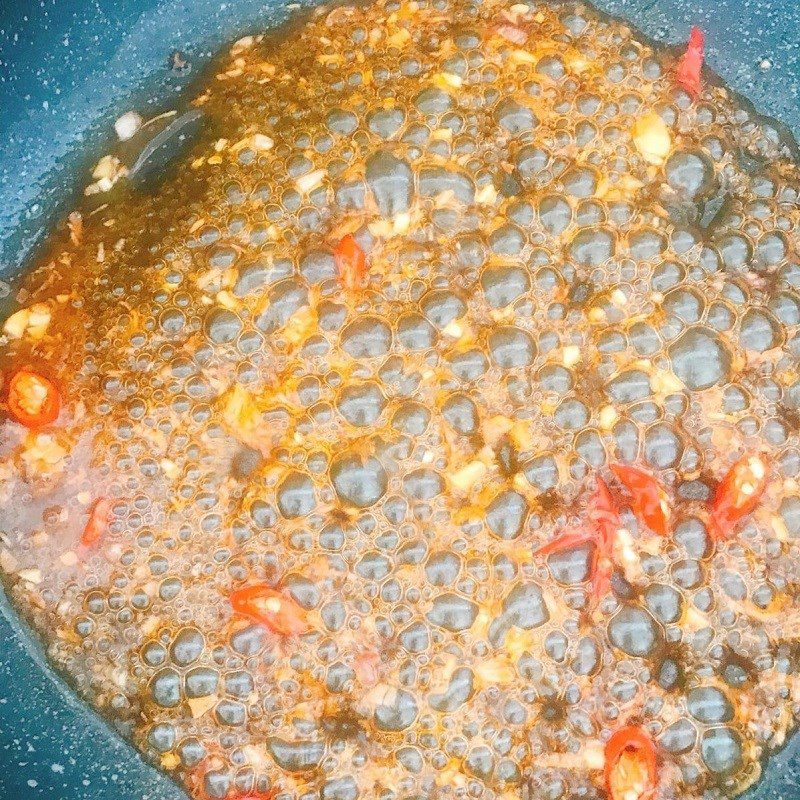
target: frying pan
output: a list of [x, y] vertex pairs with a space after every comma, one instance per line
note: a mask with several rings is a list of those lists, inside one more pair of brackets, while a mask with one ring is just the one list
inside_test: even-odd
[[[110, 142], [113, 120], [124, 111], [136, 107], [147, 117], [180, 104], [180, 97], [222, 43], [281, 23], [292, 10], [277, 0], [0, 0], [0, 281], [11, 283], [57, 216], [67, 208], [78, 186], [85, 185], [86, 170]], [[0, 594], [0, 800], [185, 800], [185, 794], [166, 777], [145, 763], [109, 724], [88, 710], [46, 663], [41, 647]], [[744, 94], [759, 111], [779, 119], [796, 139], [800, 139], [800, 4], [793, 0], [600, 0], [595, 4], [610, 14], [622, 17], [653, 39], [671, 42], [683, 41], [692, 23], [707, 30], [708, 63], [731, 87]], [[771, 761], [761, 782], [743, 800], [800, 800], [800, 733]], [[174, 48], [186, 54], [190, 68], [177, 73], [168, 67], [168, 56]]]

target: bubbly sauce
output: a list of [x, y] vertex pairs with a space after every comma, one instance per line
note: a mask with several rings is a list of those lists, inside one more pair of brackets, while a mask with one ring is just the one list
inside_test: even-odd
[[45, 640], [50, 658], [85, 699], [198, 798], [366, 800], [450, 798], [663, 800], [730, 797], [758, 779], [761, 758], [783, 743], [800, 713], [800, 572], [799, 171], [776, 129], [705, 77], [693, 88], [682, 53], [655, 50], [624, 25], [577, 4], [511, 5], [491, 0], [390, 1], [357, 8], [322, 8], [284, 38], [240, 40], [193, 102], [208, 122], [200, 141], [155, 194], [137, 194], [122, 177], [99, 204], [76, 211], [26, 279], [0, 345], [4, 386], [0, 446], [0, 561], [10, 597]]

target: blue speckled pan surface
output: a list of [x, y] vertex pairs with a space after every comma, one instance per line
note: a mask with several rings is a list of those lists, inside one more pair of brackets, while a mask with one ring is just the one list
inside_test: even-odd
[[[274, 26], [287, 17], [284, 5], [267, 0], [0, 0], [0, 225], [0, 278], [11, 277], [46, 231], [48, 222], [81, 181], [75, 177], [108, 140], [112, 120], [124, 109], [144, 106], [146, 97], [155, 109], [171, 107], [181, 90], [221, 44], [252, 31]], [[138, 755], [88, 710], [49, 671], [37, 646], [0, 596], [0, 800], [47, 798], [53, 800], [168, 800], [186, 797], [167, 779], [143, 763]], [[595, 5], [626, 19], [656, 40], [681, 42], [693, 23], [707, 30], [708, 61], [712, 68], [760, 110], [781, 120], [800, 140], [800, 4], [792, 0], [698, 0], [605, 0]], [[757, 789], [747, 794], [745, 800], [800, 800], [800, 736], [772, 761]], [[167, 54], [176, 47], [190, 56], [194, 72], [178, 79], [167, 70]]]

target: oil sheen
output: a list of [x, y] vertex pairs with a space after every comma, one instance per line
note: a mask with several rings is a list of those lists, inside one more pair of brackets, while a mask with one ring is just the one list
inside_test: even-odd
[[[191, 101], [207, 119], [202, 137], [158, 190], [139, 194], [124, 178], [71, 216], [24, 279], [0, 344], [6, 414], [0, 425], [0, 562], [9, 596], [45, 641], [50, 659], [78, 692], [196, 798], [310, 800], [719, 798], [732, 796], [758, 779], [761, 759], [784, 742], [800, 715], [800, 448], [800, 260], [800, 175], [780, 130], [704, 74], [697, 97], [675, 82], [681, 52], [656, 49], [628, 27], [575, 3], [511, 5], [493, 0], [389, 0], [373, 5], [319, 9], [285, 34], [237, 41]], [[26, 426], [11, 412], [11, 380], [20, 369], [46, 377], [62, 401], [56, 420]], [[631, 744], [608, 773], [612, 736], [630, 726], [655, 754], [656, 772]], [[646, 488], [630, 489], [619, 466], [637, 468]], [[603, 485], [612, 497], [601, 515], [597, 503]]]

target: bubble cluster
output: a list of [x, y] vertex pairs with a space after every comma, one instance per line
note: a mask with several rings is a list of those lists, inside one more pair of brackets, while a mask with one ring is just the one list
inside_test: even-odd
[[[657, 743], [660, 798], [730, 797], [758, 779], [761, 758], [782, 744], [800, 716], [800, 543], [800, 291], [798, 171], [779, 128], [709, 81], [696, 100], [674, 84], [675, 55], [646, 44], [630, 28], [577, 3], [507, 5], [495, 0], [385, 0], [375, 5], [318, 9], [283, 37], [250, 37], [235, 44], [194, 100], [208, 121], [202, 138], [165, 184], [147, 196], [116, 185], [107, 205], [85, 210], [81, 231], [56, 232], [46, 258], [28, 274], [20, 301], [49, 309], [50, 322], [5, 337], [0, 355], [4, 374], [26, 365], [58, 385], [64, 404], [56, 423], [36, 431], [5, 419], [0, 437], [0, 561], [13, 602], [46, 640], [49, 656], [80, 693], [197, 798], [275, 797], [281, 800], [604, 797], [603, 746], [618, 728], [637, 725]], [[543, 556], [540, 547], [584, 523], [600, 476], [612, 486], [624, 525], [606, 590], [593, 596], [598, 545], [590, 541]], [[734, 460], [756, 452], [768, 467], [767, 490], [729, 539], [715, 534], [708, 505]], [[649, 531], [609, 467], [622, 461], [649, 471], [665, 489], [670, 509], [666, 537]], [[254, 585], [270, 587], [270, 614], [292, 615], [282, 632], [244, 613], [232, 600]], [[367, 274], [343, 281], [339, 245], [349, 235], [366, 258]], [[79, 542], [97, 498], [109, 498], [107, 527], [95, 545]]]

